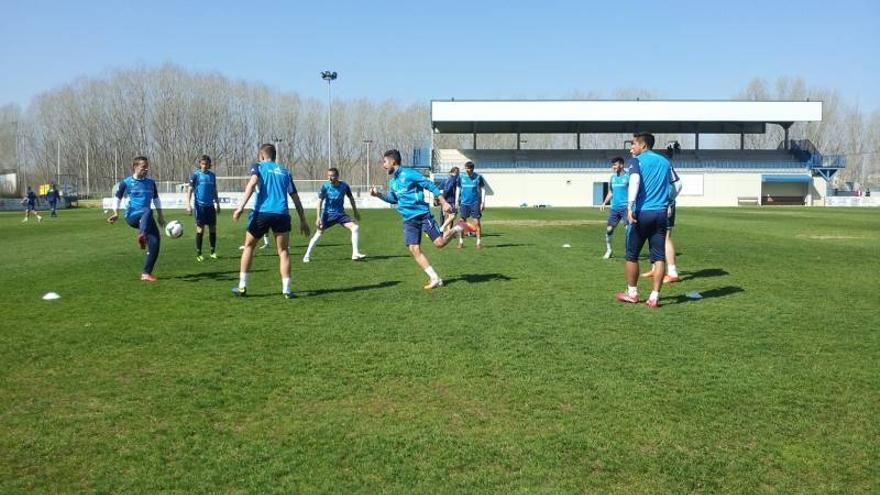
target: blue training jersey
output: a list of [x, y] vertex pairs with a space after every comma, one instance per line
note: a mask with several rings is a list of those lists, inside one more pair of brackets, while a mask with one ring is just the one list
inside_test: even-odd
[[133, 176], [129, 176], [124, 179], [118, 184], [115, 196], [120, 200], [127, 195], [129, 199], [126, 210], [126, 215], [139, 213], [147, 209], [151, 208], [151, 203], [158, 198], [158, 193], [156, 184], [154, 180], [148, 177], [142, 179], [138, 179]]
[[480, 204], [481, 200], [481, 193], [485, 183], [483, 178], [480, 174], [476, 173], [471, 177], [466, 173], [459, 175], [458, 185], [460, 188], [460, 203], [464, 205], [473, 205]]
[[289, 215], [289, 211], [287, 199], [288, 195], [297, 194], [290, 171], [286, 168], [273, 161], [262, 161], [253, 165], [251, 169], [251, 175], [256, 175], [259, 179], [258, 186], [259, 188], [253, 209], [255, 213], [268, 213]]
[[640, 184], [634, 208], [635, 211], [657, 211], [664, 210], [669, 206], [670, 186], [673, 182], [672, 170], [669, 160], [665, 157], [653, 151], [649, 150], [642, 153], [633, 161], [629, 171], [631, 175], [640, 174]]
[[629, 180], [630, 176], [629, 172], [622, 172], [622, 173], [612, 175], [610, 179], [610, 186], [612, 195], [610, 204], [611, 210], [621, 209], [625, 209], [627, 205]]
[[32, 191], [28, 191], [26, 195], [26, 199], [28, 204], [33, 205], [37, 202], [37, 198], [36, 194]]
[[454, 176], [448, 176], [444, 181], [442, 187], [442, 192], [445, 199], [451, 204], [455, 204], [456, 193], [458, 186], [458, 177]]
[[398, 167], [389, 182], [389, 191], [380, 198], [387, 202], [396, 205], [397, 210], [406, 221], [430, 212], [429, 207], [424, 198], [424, 190], [426, 189], [436, 196], [441, 194], [440, 189], [429, 179], [416, 170], [411, 168]]
[[344, 205], [345, 198], [350, 192], [350, 188], [348, 184], [343, 181], [339, 181], [335, 187], [329, 180], [323, 184], [319, 193], [319, 198], [324, 199], [322, 216], [333, 217], [345, 214]]
[[195, 170], [190, 180], [190, 186], [194, 192], [195, 199], [195, 203], [200, 206], [212, 206], [217, 196], [216, 175], [209, 170], [204, 172], [200, 170]]

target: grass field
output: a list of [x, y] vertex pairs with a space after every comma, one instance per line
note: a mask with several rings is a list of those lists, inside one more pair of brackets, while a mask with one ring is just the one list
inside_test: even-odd
[[[347, 231], [335, 227], [323, 237], [308, 266], [299, 262], [307, 239], [295, 236], [294, 288], [301, 297], [289, 302], [281, 298], [276, 256], [263, 253], [255, 261], [247, 300], [232, 298], [243, 226], [221, 217], [220, 261], [194, 261], [192, 220], [172, 211], [189, 229], [182, 240], [163, 240], [155, 285], [137, 281], [143, 259], [131, 227], [104, 223], [100, 210], [63, 211], [60, 218], [22, 225], [20, 213], [0, 215], [0, 493], [157, 493], [880, 493], [880, 295], [880, 216], [876, 210], [783, 208], [681, 209], [676, 234], [683, 282], [665, 289], [660, 310], [614, 302], [613, 293], [624, 288], [622, 259], [602, 260], [604, 213], [588, 209], [488, 210], [484, 251], [425, 248], [448, 286], [430, 293], [421, 289], [426, 279], [403, 247], [399, 217], [392, 211], [365, 211], [361, 228], [366, 263], [351, 263]], [[63, 296], [56, 302], [39, 299], [50, 290]], [[705, 295], [699, 302], [682, 297], [691, 290]], [[617, 255], [622, 255], [622, 235], [616, 236]]]

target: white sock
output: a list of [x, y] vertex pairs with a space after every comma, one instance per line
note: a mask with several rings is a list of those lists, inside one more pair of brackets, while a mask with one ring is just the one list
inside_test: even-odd
[[607, 251], [612, 251], [613, 234], [606, 234], [605, 239], [606, 237], [606, 245]]
[[240, 272], [239, 289], [243, 289], [246, 287], [248, 280], [248, 273], [246, 272]]
[[667, 274], [670, 276], [674, 277], [678, 276], [676, 265], [672, 264], [669, 264], [667, 268]]
[[429, 277], [431, 281], [435, 281], [439, 279], [439, 276], [432, 266], [430, 266], [424, 270], [425, 272]]
[[636, 286], [628, 286], [627, 290], [627, 294], [630, 296], [635, 296], [638, 294], [638, 290]]
[[459, 238], [461, 238], [461, 234], [463, 230], [461, 226], [457, 224], [451, 228], [452, 233], [453, 232], [459, 234]]
[[286, 293], [290, 292], [291, 282], [291, 278], [287, 277], [288, 278], [282, 278], [282, 293]]
[[263, 238], [263, 242], [264, 246], [268, 246], [269, 245], [269, 241], [268, 236], [264, 236]]
[[355, 225], [351, 232], [352, 254], [354, 257], [360, 253], [359, 248], [359, 226]]
[[481, 237], [477, 237], [476, 245], [477, 243], [477, 245], [481, 245]]
[[308, 245], [307, 250], [304, 256], [305, 257], [310, 257], [310, 255], [313, 249], [321, 236], [321, 231], [316, 231], [314, 235], [310, 241]]
[[658, 291], [652, 291], [649, 297], [650, 300], [659, 300], [660, 295]]

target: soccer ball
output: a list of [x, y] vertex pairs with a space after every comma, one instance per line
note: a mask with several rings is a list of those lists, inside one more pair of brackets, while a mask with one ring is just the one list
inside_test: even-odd
[[180, 222], [176, 220], [172, 220], [166, 224], [165, 228], [165, 232], [168, 237], [175, 238], [180, 238], [183, 234], [183, 226]]

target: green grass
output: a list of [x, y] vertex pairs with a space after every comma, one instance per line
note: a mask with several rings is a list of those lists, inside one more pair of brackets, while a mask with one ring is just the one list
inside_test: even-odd
[[[137, 281], [142, 259], [132, 228], [104, 223], [100, 210], [63, 211], [60, 218], [22, 225], [19, 214], [0, 214], [0, 492], [190, 493], [877, 493], [880, 489], [880, 341], [878, 331], [880, 218], [873, 209], [681, 209], [676, 237], [684, 282], [664, 289], [664, 306], [657, 311], [612, 300], [624, 286], [622, 260], [603, 261], [603, 214], [592, 209], [488, 210], [486, 250], [425, 249], [448, 286], [431, 293], [421, 289], [426, 279], [403, 247], [399, 219], [393, 211], [366, 211], [361, 227], [366, 263], [351, 263], [347, 230], [329, 230], [307, 266], [299, 262], [307, 239], [295, 237], [294, 286], [301, 298], [283, 301], [275, 256], [263, 253], [255, 261], [247, 300], [232, 298], [243, 226], [221, 217], [220, 261], [194, 262], [191, 219], [172, 211], [188, 228], [183, 240], [164, 239], [154, 285]], [[705, 299], [689, 303], [683, 293], [700, 290]], [[58, 302], [39, 299], [48, 290], [62, 294]], [[516, 224], [523, 220], [549, 221], [541, 226]], [[576, 220], [596, 221], [579, 225], [553, 225]]]

